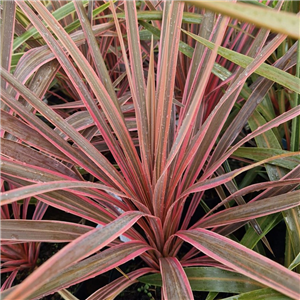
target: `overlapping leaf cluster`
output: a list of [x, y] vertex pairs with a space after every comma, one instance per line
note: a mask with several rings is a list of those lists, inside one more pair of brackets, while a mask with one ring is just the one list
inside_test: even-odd
[[[289, 1], [261, 4], [165, 1], [121, 1], [104, 3], [100, 1], [44, 2], [3, 1], [2, 43], [1, 72], [1, 157], [2, 273], [12, 272], [2, 287], [2, 299], [37, 299], [57, 291], [65, 298], [69, 299], [68, 287], [113, 269], [138, 256], [148, 265], [133, 271], [96, 291], [88, 299], [111, 299], [138, 280], [161, 286], [163, 299], [193, 299], [193, 291], [208, 291], [210, 300], [220, 292], [237, 294], [242, 299], [282, 297], [299, 299], [299, 276], [297, 272], [300, 245], [299, 214], [300, 153], [299, 144], [300, 119], [299, 80], [300, 56], [297, 5]], [[265, 235], [280, 222], [285, 222], [287, 228], [285, 261], [282, 265], [266, 257], [266, 251], [273, 251]], [[35, 268], [41, 242], [69, 244], [38, 268], [19, 285], [10, 288], [20, 268]], [[49, 205], [89, 221], [93, 226], [61, 221], [42, 220]], [[27, 210], [32, 206], [36, 207], [33, 217], [29, 220]], [[219, 200], [217, 206], [212, 206], [208, 200], [211, 196]], [[244, 230], [242, 238], [235, 235], [242, 226]], [[51, 104], [53, 96], [61, 101]]]

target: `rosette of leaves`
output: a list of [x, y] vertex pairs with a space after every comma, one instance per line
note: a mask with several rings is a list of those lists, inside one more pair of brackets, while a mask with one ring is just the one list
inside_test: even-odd
[[[2, 299], [37, 299], [57, 291], [66, 299], [72, 298], [66, 288], [113, 269], [138, 256], [144, 261], [144, 265], [100, 288], [87, 299], [111, 299], [138, 280], [162, 287], [162, 299], [194, 299], [193, 291], [207, 291], [211, 300], [219, 292], [238, 294], [234, 298], [299, 299], [299, 189], [300, 170], [299, 163], [299, 37], [297, 7], [292, 2], [264, 3], [232, 3], [160, 1], [121, 1], [104, 3], [100, 1], [42, 2], [3, 1], [4, 11], [1, 76], [2, 124], [2, 187], [1, 210], [8, 212], [11, 206], [31, 199], [77, 216], [96, 226], [38, 219], [2, 219], [2, 239], [7, 245], [48, 242], [68, 244], [39, 267], [22, 282], [2, 292]], [[280, 222], [286, 222], [286, 254], [284, 265], [267, 256], [266, 251], [273, 251], [265, 235]], [[52, 104], [49, 100], [50, 95], [58, 96], [61, 102]], [[127, 238], [125, 243], [117, 239], [121, 234]], [[211, 196], [218, 200], [217, 205], [211, 205]]]

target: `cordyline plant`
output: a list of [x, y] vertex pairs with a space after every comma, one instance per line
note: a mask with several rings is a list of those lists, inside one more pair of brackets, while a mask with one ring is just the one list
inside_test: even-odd
[[[211, 300], [220, 292], [237, 294], [233, 299], [300, 299], [298, 267], [300, 260], [299, 199], [300, 167], [299, 138], [300, 134], [299, 75], [300, 58], [298, 5], [293, 2], [264, 3], [148, 1], [89, 1], [3, 1], [1, 77], [2, 123], [1, 139], [2, 193], [1, 204], [2, 224], [2, 272], [12, 272], [3, 286], [2, 299], [37, 299], [58, 291], [66, 299], [75, 299], [66, 288], [113, 269], [138, 256], [144, 261], [144, 265], [100, 288], [87, 299], [112, 299], [137, 280], [162, 287], [161, 299], [193, 299], [193, 291], [207, 291]], [[265, 235], [280, 222], [287, 223], [285, 265], [266, 257], [265, 247], [273, 251]], [[27, 264], [37, 255], [41, 242], [68, 244], [40, 266]], [[73, 222], [42, 220], [48, 205], [89, 221], [90, 226]], [[17, 271], [32, 266], [34, 271], [18, 285], [12, 287]], [[27, 215], [28, 205], [35, 205], [35, 212], [31, 220]], [[53, 105], [46, 100], [55, 95], [62, 101]], [[218, 198], [217, 207], [211, 204], [209, 197]]]

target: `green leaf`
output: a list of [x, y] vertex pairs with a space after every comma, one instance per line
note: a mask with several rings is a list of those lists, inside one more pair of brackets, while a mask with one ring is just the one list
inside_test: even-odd
[[[184, 268], [185, 272], [190, 284], [193, 291], [219, 292], [224, 293], [243, 293], [258, 289], [264, 286], [257, 282], [252, 280], [247, 277], [237, 273], [225, 270], [212, 267], [192, 267], [190, 268]], [[162, 286], [161, 274], [151, 274], [139, 278], [139, 281], [145, 283], [156, 286]]]
[[277, 292], [271, 289], [267, 288], [268, 289], [263, 289], [257, 290], [247, 293], [245, 293], [238, 295], [226, 298], [223, 298], [223, 300], [260, 300], [267, 300], [265, 299], [274, 300], [290, 300], [291, 298]]
[[189, 3], [198, 7], [203, 8], [232, 17], [245, 22], [252, 23], [259, 27], [267, 28], [273, 31], [287, 35], [296, 39], [300, 39], [299, 22], [299, 17], [295, 14], [284, 12], [279, 12], [272, 9], [255, 6], [248, 4], [238, 2], [218, 1], [186, 1]]
[[254, 227], [249, 227], [247, 230], [240, 243], [250, 249], [253, 249], [260, 240], [282, 220], [282, 218], [281, 214], [277, 214], [277, 218], [276, 215], [272, 215], [257, 219], [256, 221], [257, 221], [262, 231], [262, 232], [259, 236], [256, 232], [253, 228]]
[[[162, 20], [163, 14], [163, 12], [158, 10], [154, 10], [156, 11], [138, 11], [137, 14], [137, 19], [140, 20], [152, 21], [155, 20]], [[200, 14], [192, 13], [188, 12], [184, 12], [183, 14], [182, 21], [184, 23], [196, 24], [200, 24], [202, 20], [202, 15]], [[116, 17], [121, 18], [125, 19], [125, 13], [118, 13]], [[106, 18], [114, 17], [112, 15], [105, 15], [105, 19]]]
[[293, 250], [294, 255], [293, 259], [298, 253], [300, 248], [300, 206], [299, 206], [292, 209], [285, 211], [282, 212], [287, 228], [287, 231], [290, 237], [290, 243]]
[[[246, 147], [242, 147], [238, 149], [233, 153], [234, 156], [246, 158], [256, 161], [260, 161], [278, 155], [286, 153], [289, 153], [289, 151], [281, 150], [282, 149], [266, 148], [261, 148], [257, 147], [253, 148]], [[269, 164], [282, 167], [291, 170], [298, 166], [300, 163], [300, 155], [296, 155], [298, 156], [287, 157], [283, 159], [274, 160], [269, 162]]]
[[[264, 0], [262, 2], [258, 2], [258, 0], [246, 0], [242, 1], [245, 3], [249, 3], [250, 4], [255, 5], [266, 8], [270, 8], [267, 6], [266, 5], [266, 1]], [[275, 1], [272, 3], [272, 7], [274, 7], [274, 5], [275, 5], [277, 1]]]
[[[78, 28], [80, 26], [80, 22], [77, 18], [75, 21], [68, 25], [64, 28], [67, 33], [71, 32]], [[97, 8], [93, 10], [93, 14], [92, 12], [93, 18], [94, 18], [103, 11], [108, 8], [110, 4], [109, 3], [105, 3], [103, 4]], [[85, 6], [84, 4], [86, 3], [83, 3], [84, 7]], [[89, 2], [88, 0], [87, 2]]]
[[[262, 76], [280, 84], [285, 87], [286, 87], [295, 92], [300, 94], [300, 79], [286, 72], [275, 67], [269, 65], [264, 63], [254, 72]], [[232, 50], [227, 49], [223, 47], [218, 47], [218, 54], [227, 59], [244, 68], [246, 68], [254, 59], [245, 55], [239, 53]], [[215, 44], [201, 37], [187, 31], [181, 30], [185, 33], [206, 46], [210, 49], [214, 48]]]
[[[75, 11], [74, 3], [72, 2], [70, 2], [65, 5], [61, 7], [53, 12], [53, 15], [55, 19], [60, 20], [67, 16]], [[34, 27], [33, 27], [29, 29], [21, 35], [15, 38], [14, 41], [13, 46], [13, 50], [15, 50], [24, 43], [31, 37], [37, 33], [38, 33], [37, 29]], [[83, 5], [87, 5], [89, 1], [87, 0], [83, 0]]]
[[294, 270], [293, 269], [300, 265], [300, 251], [293, 261], [289, 267], [290, 270]]

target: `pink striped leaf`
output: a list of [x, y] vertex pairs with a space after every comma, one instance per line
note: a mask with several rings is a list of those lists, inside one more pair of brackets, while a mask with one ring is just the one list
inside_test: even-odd
[[[245, 120], [249, 119], [258, 105], [264, 98], [268, 91], [272, 86], [273, 82], [265, 78], [260, 78], [253, 87], [253, 92], [246, 96], [247, 100], [237, 115], [228, 127], [218, 143], [211, 159], [211, 163], [222, 156], [233, 142], [236, 138], [242, 129], [245, 123]], [[296, 51], [296, 44], [294, 44], [281, 59], [275, 62], [274, 66], [278, 68], [283, 69], [290, 60], [292, 60], [293, 53]], [[275, 40], [279, 38], [282, 42], [283, 40], [284, 36], [278, 36], [274, 39], [261, 51], [265, 52], [269, 45], [275, 42], [278, 48], [278, 41]], [[271, 116], [270, 120], [274, 118], [276, 116]], [[259, 53], [260, 56], [263, 53]], [[261, 107], [262, 105], [258, 106]]]
[[[77, 178], [70, 177], [66, 174], [57, 172], [54, 170], [45, 169], [44, 167], [30, 165], [25, 163], [18, 162], [10, 160], [4, 157], [1, 157], [2, 161], [2, 176], [10, 181], [11, 181], [11, 176], [15, 177], [14, 182], [18, 184], [16, 178], [20, 180], [25, 180], [27, 186], [31, 182], [37, 183], [44, 182], [49, 182], [65, 180], [69, 180], [73, 182], [79, 179]], [[78, 196], [91, 197], [98, 200], [102, 201], [106, 203], [115, 205], [123, 210], [127, 210], [129, 208], [125, 204], [114, 197], [110, 195], [103, 191], [95, 190], [88, 188], [80, 188], [76, 189], [76, 196], [74, 196], [74, 190], [70, 196], [70, 199], [73, 199]], [[114, 195], [122, 197], [124, 195], [117, 190], [110, 190]], [[95, 205], [95, 203], [84, 197], [84, 201], [89, 202], [85, 204], [91, 203]], [[135, 199], [130, 199], [135, 203], [139, 205]], [[81, 202], [83, 202], [76, 200], [78, 205]], [[147, 212], [147, 207], [143, 206], [146, 210]], [[61, 191], [57, 193], [62, 194]]]
[[[54, 146], [53, 144], [46, 139], [38, 132], [20, 120], [14, 117], [5, 111], [1, 110], [1, 128], [29, 145], [34, 147], [46, 153], [50, 154], [55, 157], [62, 159], [62, 160], [70, 162], [71, 160]], [[28, 133], [25, 136], [24, 132]]]
[[190, 284], [185, 272], [177, 258], [173, 257], [168, 257], [164, 258], [160, 258], [160, 264], [162, 279], [162, 288], [164, 299], [168, 300], [194, 299], [194, 297], [191, 289]]
[[116, 217], [100, 205], [98, 205], [94, 202], [90, 200], [91, 201], [86, 201], [86, 198], [83, 198], [74, 194], [70, 197], [70, 193], [63, 191], [57, 191], [55, 192], [50, 192], [45, 195], [41, 195], [34, 197], [41, 201], [56, 208], [75, 215], [80, 216], [80, 217], [91, 221], [95, 223], [107, 224]]
[[[180, 36], [180, 28], [184, 6], [183, 3], [173, 1], [175, 2], [167, 2], [164, 8], [163, 27], [162, 25], [161, 40], [159, 50], [158, 69], [157, 74], [157, 85], [155, 101], [156, 111], [156, 119], [155, 123], [150, 125], [155, 127], [155, 137], [154, 146], [155, 150], [154, 173], [154, 182], [156, 182], [161, 175], [164, 169], [167, 158], [167, 152], [168, 138], [170, 129], [173, 99], [173, 92], [175, 84], [176, 66]], [[154, 214], [157, 216], [162, 216], [165, 198], [165, 194], [167, 181], [167, 177], [165, 173], [160, 181], [155, 187], [153, 201]]]
[[214, 214], [206, 218], [201, 220], [197, 225], [205, 228], [212, 227], [221, 226], [248, 220], [283, 211], [300, 205], [300, 191], [296, 189], [296, 191], [285, 194], [284, 197], [280, 195], [245, 204], [237, 206], [238, 207], [229, 208], [223, 211]]
[[30, 197], [41, 194], [58, 190], [67, 189], [86, 187], [98, 189], [113, 193], [118, 196], [125, 196], [119, 193], [121, 192], [102, 184], [90, 182], [73, 181], [65, 180], [60, 181], [55, 181], [44, 183], [40, 183], [32, 185], [11, 190], [1, 194], [1, 205], [3, 205], [17, 201], [25, 198]]
[[[99, 46], [91, 26], [91, 21], [89, 20], [84, 8], [83, 3], [78, 1], [73, 1], [84, 35], [89, 47], [90, 52], [95, 65], [96, 70], [98, 75], [106, 89], [109, 95], [115, 103], [115, 105], [118, 105], [116, 96], [112, 82], [110, 77], [100, 50]], [[104, 5], [108, 6], [109, 4], [107, 3]]]
[[[293, 179], [288, 179], [276, 181], [265, 182], [251, 185], [244, 188], [240, 190], [237, 190], [236, 192], [229, 196], [218, 204], [212, 209], [208, 212], [208, 214], [212, 214], [211, 213], [230, 201], [235, 199], [235, 197], [242, 196], [252, 192], [259, 191], [268, 188], [277, 188], [286, 187], [287, 185], [288, 190], [283, 192], [278, 191], [277, 194], [282, 194], [290, 191], [296, 188], [300, 183], [300, 178], [295, 178]], [[263, 200], [267, 197], [262, 197]]]
[[[122, 243], [109, 249], [105, 250], [74, 265], [68, 268], [63, 272], [55, 277], [52, 281], [47, 284], [40, 289], [40, 294], [44, 293], [45, 291], [49, 292], [70, 286], [89, 279], [113, 269], [133, 259], [138, 256], [142, 255], [146, 251], [151, 249], [151, 247], [144, 243], [139, 241], [132, 241], [125, 243], [127, 244]], [[129, 279], [125, 277], [125, 278], [128, 283]], [[151, 268], [147, 268], [148, 271]]]
[[[109, 97], [113, 104], [109, 105], [114, 107], [118, 110], [121, 120], [122, 118], [122, 111], [120, 107], [120, 103], [118, 101], [115, 93], [114, 88], [112, 83], [104, 61], [89, 21], [84, 9], [83, 5], [79, 2], [73, 1], [82, 26], [85, 37], [90, 48], [92, 58], [93, 58], [97, 73]], [[137, 177], [132, 174], [132, 170], [126, 162], [126, 159], [123, 152], [121, 150], [119, 145], [109, 127], [106, 123], [103, 116], [98, 110], [93, 101], [88, 100], [83, 102], [87, 105], [87, 109], [102, 135], [107, 145], [115, 159], [119, 167], [122, 171], [128, 182], [138, 182]], [[90, 110], [88, 105], [92, 105], [93, 108]]]
[[[12, 46], [14, 34], [15, 25], [15, 21], [16, 3], [13, 1], [2, 2], [2, 20], [1, 33], [2, 41], [6, 41], [2, 43], [1, 44], [1, 66], [7, 70], [10, 71], [11, 66], [12, 52]], [[1, 88], [5, 88], [6, 87], [6, 83], [2, 81], [1, 82]]]
[[[163, 18], [163, 22], [159, 52], [156, 99], [157, 109], [156, 121], [155, 125], [156, 131], [155, 135], [156, 139], [155, 141], [156, 151], [156, 173], [157, 179], [161, 174], [162, 170], [164, 169], [167, 156], [167, 143], [170, 125], [171, 115], [173, 100], [173, 93], [175, 81], [177, 56], [180, 37], [180, 27], [182, 19], [183, 9], [183, 3], [178, 2], [166, 2]], [[157, 198], [161, 201], [160, 197]]]
[[[43, 286], [48, 283], [51, 285], [51, 281], [53, 280], [68, 268], [72, 266], [78, 267], [78, 262], [83, 259], [88, 257], [103, 248], [131, 227], [137, 220], [143, 216], [143, 214], [139, 212], [127, 212], [114, 221], [101, 228], [97, 228], [86, 233], [70, 243], [47, 261], [28, 277], [4, 299], [24, 299], [29, 298], [37, 291], [41, 288], [44, 292]], [[108, 260], [109, 269], [111, 265], [111, 261]], [[118, 256], [114, 253], [113, 255], [117, 258], [119, 263]]]
[[[47, 194], [41, 194], [34, 197], [39, 200], [58, 209], [62, 210], [66, 212], [71, 213], [96, 223], [107, 224], [116, 217], [101, 205], [99, 205], [92, 200], [82, 196], [78, 192], [70, 194], [70, 192], [62, 190], [52, 192], [48, 192]], [[11, 183], [15, 186], [28, 186], [29, 184], [27, 181], [17, 178], [6, 175], [2, 177], [8, 182]], [[95, 193], [91, 193], [90, 196], [99, 199], [101, 195], [95, 196]], [[100, 193], [99, 189], [97, 193]]]
[[291, 271], [279, 264], [231, 240], [216, 233], [201, 228], [192, 230], [178, 232], [176, 235], [206, 254], [216, 260], [244, 275], [253, 279], [294, 299], [298, 299], [300, 297], [299, 286], [299, 275]]
[[80, 176], [59, 161], [49, 156], [35, 150], [23, 144], [6, 139], [1, 138], [0, 143], [1, 141], [1, 154], [2, 154], [16, 161], [23, 163], [34, 165], [41, 168], [45, 170], [50, 170], [57, 173], [63, 174], [71, 178], [79, 180], [81, 179]]
[[50, 242], [54, 243], [61, 242], [68, 242], [73, 240], [93, 229], [93, 227], [72, 223], [57, 221], [51, 221], [41, 220], [37, 221], [33, 220], [23, 220], [5, 219], [1, 221], [1, 239], [8, 241], [8, 240], [22, 242]]
[[72, 181], [77, 180], [72, 177], [66, 174], [58, 172], [55, 170], [50, 170], [42, 166], [36, 166], [32, 165], [22, 162], [14, 161], [3, 156], [1, 156], [2, 168], [2, 172], [3, 176], [7, 175], [16, 177], [27, 181], [36, 183], [41, 182], [45, 182], [59, 180], [70, 180]]
[[[101, 170], [101, 165], [105, 165], [103, 173], [111, 174], [107, 177], [117, 178], [124, 182], [120, 185], [122, 189], [126, 189], [127, 185], [126, 182], [121, 179], [119, 175], [113, 167], [108, 163], [104, 157], [89, 144], [87, 144], [85, 139], [80, 135], [74, 131], [71, 126], [66, 126], [66, 122], [62, 120], [60, 116], [56, 114], [46, 106], [43, 102], [39, 101], [35, 101], [35, 105], [33, 104], [34, 107], [38, 106], [38, 110], [43, 113], [43, 115], [49, 119], [53, 122], [55, 119], [55, 125], [61, 129], [64, 128], [63, 132], [64, 131], [68, 136], [73, 137], [75, 133], [76, 139], [73, 138], [74, 141], [77, 140], [76, 142], [79, 147], [84, 144], [88, 146], [84, 151], [87, 152], [94, 158], [95, 165], [100, 165]], [[77, 78], [78, 84], [75, 86], [82, 86], [83, 90], [85, 87], [83, 98], [85, 97], [90, 98], [90, 95], [82, 81], [81, 78]], [[23, 8], [29, 13], [33, 14], [32, 18], [36, 18], [34, 13], [29, 9], [25, 3]], [[99, 108], [95, 108], [95, 102], [91, 99], [90, 103], [94, 109], [93, 111], [97, 112]], [[21, 85], [18, 86], [22, 90], [22, 94], [23, 94], [29, 91]], [[34, 99], [36, 100], [34, 94], [33, 97], [24, 97], [29, 101]], [[68, 57], [65, 62], [67, 64], [69, 62]], [[66, 55], [62, 52], [61, 55], [63, 57]], [[73, 73], [69, 76], [76, 74], [78, 73]], [[97, 120], [101, 120], [100, 116]], [[54, 45], [57, 45], [56, 40]], [[38, 24], [43, 27], [41, 23]], [[78, 91], [82, 93], [82, 90]], [[99, 168], [97, 172], [100, 172]], [[63, 126], [62, 123], [65, 123]], [[22, 5], [21, 3], [18, 4]], [[44, 111], [47, 110], [47, 112]], [[93, 154], [90, 153], [93, 152]]]
[[[128, 210], [129, 207], [122, 202], [106, 193], [104, 190], [93, 190], [90, 188], [84, 188], [80, 187], [75, 190], [71, 190], [68, 192], [60, 190], [56, 192], [51, 192], [47, 195], [53, 194], [52, 199], [55, 203], [60, 203], [64, 205], [70, 204], [79, 208], [86, 210], [92, 205], [93, 209], [89, 212], [94, 212], [100, 209], [108, 215], [110, 215], [109, 211], [105, 211], [101, 206], [96, 205], [96, 203], [87, 198], [82, 197], [91, 197], [100, 201], [105, 204], [112, 205], [112, 204], [124, 210]], [[24, 180], [26, 180], [26, 184], [22, 183], [22, 185], [28, 186], [28, 180], [36, 183], [45, 182], [60, 182], [66, 180], [70, 180], [70, 183], [78, 182], [73, 177], [69, 177], [60, 173], [54, 172], [43, 168], [16, 162], [13, 162], [5, 158], [2, 158], [2, 174], [4, 178], [10, 181], [17, 182]], [[143, 212], [150, 213], [148, 208], [137, 200], [132, 198], [131, 201]], [[106, 186], [105, 190], [108, 192], [120, 197], [126, 196], [115, 189]], [[54, 194], [62, 195], [55, 200]], [[64, 197], [64, 201], [60, 201], [61, 197]], [[70, 191], [73, 195], [67, 195]], [[11, 176], [17, 177], [12, 180]], [[53, 206], [53, 201], [49, 204]], [[78, 198], [79, 195], [82, 199]]]
[[[128, 30], [127, 32], [129, 55], [130, 53], [131, 69], [133, 71], [127, 70], [127, 75], [131, 74], [129, 81], [130, 89], [135, 107], [135, 110], [139, 141], [141, 151], [142, 159], [144, 163], [146, 171], [150, 182], [150, 160], [151, 158], [150, 153], [149, 136], [150, 128], [148, 128], [148, 119], [145, 92], [146, 92], [143, 68], [142, 63], [141, 50], [139, 36], [139, 31], [137, 19], [136, 4], [134, 1], [124, 1], [125, 8], [126, 22]], [[125, 67], [129, 66], [127, 63]]]
[[204, 72], [201, 78], [201, 82], [196, 89], [194, 95], [188, 110], [184, 115], [185, 116], [176, 138], [173, 144], [169, 154], [167, 162], [165, 166], [164, 171], [168, 167], [178, 151], [183, 142], [187, 138], [186, 135], [189, 130], [193, 120], [199, 109], [201, 101], [203, 97], [205, 90], [206, 85], [209, 79], [213, 66], [215, 60], [217, 55], [217, 51], [223, 37], [228, 20], [224, 19], [222, 25], [221, 23], [219, 27], [223, 29], [218, 32], [217, 41], [215, 46], [209, 58]]
[[300, 152], [289, 152], [287, 153], [281, 154], [276, 156], [270, 157], [266, 159], [241, 168], [210, 179], [202, 180], [204, 181], [201, 180], [193, 185], [185, 191], [184, 192], [180, 197], [180, 198], [185, 196], [191, 193], [193, 193], [206, 190], [220, 185], [230, 181], [242, 173], [253, 168], [263, 164], [268, 163], [274, 160], [278, 159], [282, 159], [286, 157], [299, 156]]
[[[113, 2], [110, 2], [111, 9], [116, 27], [117, 32], [122, 52], [122, 56], [124, 63], [128, 80], [128, 83], [130, 88], [133, 101], [137, 116], [136, 119], [137, 128], [139, 131], [143, 130], [144, 134], [147, 132], [147, 128], [143, 128], [145, 124], [145, 121], [141, 121], [139, 117], [141, 114], [141, 109], [144, 110], [145, 103], [144, 97], [145, 99], [144, 90], [144, 82], [143, 78], [138, 79], [142, 81], [137, 84], [141, 85], [137, 91], [136, 80], [132, 78], [128, 58], [127, 60], [127, 55], [122, 33]], [[141, 191], [145, 190], [146, 194], [145, 201], [147, 201], [149, 206], [150, 180], [149, 169], [146, 167], [145, 157], [148, 147], [145, 148], [145, 142], [146, 142], [145, 138], [141, 138], [141, 136], [139, 133], [138, 140], [143, 143], [140, 144], [142, 157], [142, 160], [145, 164], [141, 164], [144, 171], [146, 181], [144, 186], [138, 186]], [[134, 67], [140, 69], [139, 63], [137, 57], [133, 61]], [[138, 99], [138, 95], [142, 97], [142, 99]], [[133, 58], [131, 54], [130, 53], [130, 57]], [[144, 114], [144, 119], [146, 116]], [[141, 94], [137, 95], [136, 93]]]

